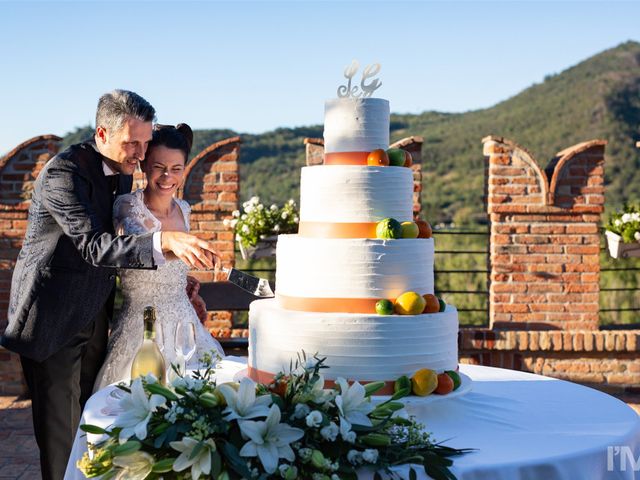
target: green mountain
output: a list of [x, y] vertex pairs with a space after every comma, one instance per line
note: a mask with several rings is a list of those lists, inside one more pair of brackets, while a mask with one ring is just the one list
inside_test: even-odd
[[[454, 221], [459, 224], [485, 219], [482, 201], [484, 177], [484, 166], [481, 139], [489, 134], [500, 135], [515, 141], [532, 152], [543, 168], [558, 151], [579, 142], [596, 138], [608, 139], [606, 163], [607, 207], [618, 207], [626, 200], [640, 200], [640, 152], [634, 145], [640, 139], [640, 42], [627, 42], [590, 58], [558, 74], [547, 76], [542, 83], [533, 85], [517, 95], [490, 108], [456, 114], [427, 112], [417, 115], [391, 115], [391, 141], [412, 135], [424, 136], [423, 157], [423, 202], [426, 216], [431, 222]], [[322, 137], [322, 125], [302, 128], [281, 128], [261, 134], [242, 134], [241, 161], [241, 195], [243, 200], [257, 194], [266, 202], [282, 203], [290, 198], [299, 199], [299, 170], [305, 163], [304, 137]], [[238, 134], [229, 130], [197, 130], [195, 135], [193, 152], [197, 153], [213, 142]], [[71, 144], [87, 133], [87, 126], [66, 136], [65, 141]], [[393, 106], [393, 95], [389, 94], [390, 101]]]

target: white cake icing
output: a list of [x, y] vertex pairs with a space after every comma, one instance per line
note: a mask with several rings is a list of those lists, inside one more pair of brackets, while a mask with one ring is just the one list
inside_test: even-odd
[[390, 115], [389, 102], [383, 99], [375, 98], [341, 98], [325, 101], [324, 141], [325, 153], [344, 152], [369, 152], [376, 149], [387, 149], [389, 145], [389, 131]]
[[340, 239], [308, 238], [297, 235], [279, 235], [276, 253], [276, 282], [277, 294], [291, 297], [332, 298], [380, 298], [394, 299], [406, 291], [415, 291], [421, 294], [434, 292], [433, 262], [434, 258], [434, 239], [402, 239], [392, 240], [370, 239]]
[[301, 175], [300, 220], [304, 222], [377, 222], [385, 218], [393, 218], [401, 222], [413, 220], [413, 174], [411, 169], [402, 167], [381, 167], [329, 165], [321, 166], [303, 167]]
[[326, 363], [330, 368], [322, 371], [326, 379], [333, 380], [340, 376], [348, 379], [392, 381], [403, 375], [411, 375], [419, 369], [427, 367], [439, 372], [456, 369], [458, 362], [457, 338], [458, 324], [456, 308], [449, 305], [445, 312], [412, 316], [386, 316], [359, 314], [302, 312], [287, 311], [279, 307], [275, 300], [260, 300], [252, 303], [250, 308], [249, 357], [249, 366], [261, 371], [275, 373], [288, 370], [290, 360], [295, 359], [302, 349], [310, 356], [317, 352], [320, 357], [327, 357]]
[[[384, 380], [392, 390], [394, 380], [403, 375], [412, 376], [418, 369], [429, 368], [439, 372], [456, 369], [458, 362], [457, 336], [458, 320], [456, 309], [449, 304], [442, 313], [414, 315], [379, 315], [375, 313], [375, 302], [383, 298], [393, 300], [405, 292], [434, 293], [434, 239], [400, 239], [350, 238], [371, 236], [371, 225], [385, 218], [408, 221], [413, 219], [413, 174], [410, 168], [331, 164], [303, 168], [301, 182], [301, 235], [279, 235], [276, 256], [276, 299], [253, 301], [249, 314], [249, 371], [254, 378], [269, 382], [269, 375], [288, 370], [290, 363], [304, 350], [308, 355], [319, 354], [330, 368], [322, 371], [326, 379], [334, 380], [338, 377], [361, 381]], [[325, 103], [325, 153], [369, 152], [378, 148], [388, 149], [389, 139], [389, 105], [387, 100], [342, 98]], [[330, 156], [331, 162], [350, 161], [362, 155]]]

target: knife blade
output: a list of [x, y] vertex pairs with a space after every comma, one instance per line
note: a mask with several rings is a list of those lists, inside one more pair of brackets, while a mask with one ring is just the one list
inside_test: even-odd
[[266, 298], [274, 297], [275, 295], [271, 288], [267, 279], [259, 278], [241, 271], [234, 268], [223, 268], [220, 270], [227, 276], [226, 280], [234, 284], [255, 296]]

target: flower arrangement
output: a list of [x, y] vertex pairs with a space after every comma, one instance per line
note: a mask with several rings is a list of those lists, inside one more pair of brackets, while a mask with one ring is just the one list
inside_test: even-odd
[[326, 480], [357, 479], [357, 469], [368, 468], [379, 479], [382, 471], [395, 478], [392, 467], [411, 463], [411, 478], [415, 478], [417, 466], [436, 479], [455, 479], [450, 471], [451, 457], [469, 451], [450, 448], [434, 442], [421, 424], [404, 414], [403, 403], [396, 401], [410, 392], [402, 388], [390, 399], [373, 404], [370, 397], [381, 387], [380, 382], [363, 385], [338, 379], [334, 388], [324, 389], [323, 358], [307, 359], [303, 352], [287, 374], [279, 373], [270, 385], [257, 384], [247, 377], [239, 383], [217, 384], [213, 377], [214, 369], [209, 361], [191, 377], [177, 375], [169, 386], [162, 386], [151, 376], [117, 386], [121, 389], [120, 410], [111, 427], [105, 429], [90, 425], [81, 425], [83, 431], [106, 436], [102, 441], [89, 445], [89, 451], [76, 465], [88, 477], [140, 479], [265, 479], [270, 478]]
[[624, 243], [640, 242], [640, 205], [625, 204], [622, 210], [613, 213], [610, 218], [605, 230], [613, 232], [621, 237]]
[[291, 199], [281, 207], [273, 203], [268, 209], [260, 201], [259, 197], [255, 196], [243, 203], [243, 211], [236, 210], [232, 214], [232, 218], [223, 220], [224, 225], [235, 230], [237, 241], [246, 247], [255, 247], [259, 241], [273, 235], [297, 232], [299, 217], [295, 201]]

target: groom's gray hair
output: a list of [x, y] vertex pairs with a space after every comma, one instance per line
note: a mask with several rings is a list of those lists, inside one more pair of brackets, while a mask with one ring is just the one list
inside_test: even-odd
[[117, 89], [101, 96], [99, 100], [96, 115], [96, 127], [102, 127], [112, 132], [120, 130], [127, 118], [134, 118], [146, 122], [151, 122], [155, 120], [155, 110], [153, 106], [141, 96], [131, 91]]

